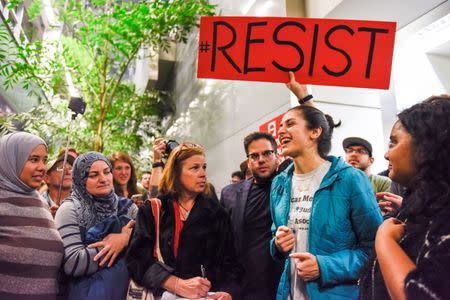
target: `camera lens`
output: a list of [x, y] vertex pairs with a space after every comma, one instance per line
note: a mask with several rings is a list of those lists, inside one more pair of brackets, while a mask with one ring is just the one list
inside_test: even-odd
[[169, 140], [166, 142], [166, 146], [165, 153], [167, 157], [168, 157], [172, 151], [173, 150], [178, 146], [179, 146], [179, 143], [177, 141], [173, 140]]

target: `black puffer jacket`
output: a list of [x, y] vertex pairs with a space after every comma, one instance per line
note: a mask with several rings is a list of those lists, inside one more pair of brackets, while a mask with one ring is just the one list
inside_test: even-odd
[[216, 199], [206, 198], [202, 196], [198, 196], [189, 216], [182, 229], [179, 239], [178, 255], [176, 259], [173, 251], [175, 222], [172, 198], [168, 197], [160, 197], [162, 204], [160, 215], [160, 246], [164, 264], [157, 261], [153, 256], [155, 237], [155, 225], [150, 203], [140, 207], [127, 252], [126, 259], [131, 278], [141, 285], [159, 294], [163, 293], [162, 284], [170, 274], [185, 279], [201, 276], [201, 264], [206, 268], [206, 276], [212, 283], [211, 291], [225, 291], [233, 295], [242, 274], [242, 268], [238, 263], [234, 248], [233, 234], [229, 217]]

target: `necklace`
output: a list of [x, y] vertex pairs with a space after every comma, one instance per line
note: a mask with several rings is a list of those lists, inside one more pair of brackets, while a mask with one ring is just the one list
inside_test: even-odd
[[180, 215], [183, 220], [186, 220], [188, 217], [192, 208], [188, 210], [189, 209], [187, 209], [182, 205], [180, 201], [178, 201], [178, 204], [181, 209], [180, 211]]

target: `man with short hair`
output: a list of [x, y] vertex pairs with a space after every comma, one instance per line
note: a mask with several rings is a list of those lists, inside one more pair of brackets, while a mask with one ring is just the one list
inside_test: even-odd
[[[64, 154], [55, 160], [49, 161], [47, 164], [47, 172], [44, 178], [48, 188], [47, 191], [43, 192], [41, 196], [45, 201], [49, 207], [53, 215], [55, 214], [60, 204], [64, 199], [70, 195], [72, 186], [72, 179], [71, 172], [73, 163], [75, 159], [70, 155], [67, 156], [67, 160], [65, 169], [64, 178], [63, 182], [61, 182], [62, 177], [64, 158]], [[58, 197], [60, 187], [61, 185], [61, 194], [59, 200]]]
[[142, 174], [140, 182], [140, 184], [144, 190], [145, 189], [148, 192], [150, 188], [150, 184], [151, 172], [149, 171], [143, 171]]
[[242, 181], [243, 177], [243, 173], [240, 171], [234, 171], [231, 175], [231, 183], [238, 183]]
[[244, 179], [248, 179], [253, 177], [251, 169], [248, 166], [248, 159], [245, 159], [244, 161], [240, 163], [240, 169], [243, 174]]
[[272, 180], [276, 174], [278, 162], [276, 153], [277, 143], [271, 134], [260, 132], [255, 132], [244, 138], [244, 145], [248, 160], [248, 168], [253, 172], [253, 177], [236, 184], [230, 184], [223, 189], [221, 195], [221, 204], [230, 213], [235, 240], [235, 246], [239, 258], [246, 271], [243, 280], [239, 296], [233, 299], [255, 299], [264, 300], [275, 299], [277, 287], [283, 266], [272, 259], [270, 255], [269, 242], [272, 236], [271, 231], [272, 220], [270, 213], [270, 188]]
[[391, 181], [388, 177], [381, 176], [379, 175], [371, 174], [370, 167], [373, 163], [374, 159], [372, 155], [372, 145], [366, 140], [359, 137], [349, 137], [344, 139], [342, 144], [345, 152], [346, 162], [358, 169], [364, 172], [368, 177], [371, 183], [375, 193], [384, 192], [390, 191]]

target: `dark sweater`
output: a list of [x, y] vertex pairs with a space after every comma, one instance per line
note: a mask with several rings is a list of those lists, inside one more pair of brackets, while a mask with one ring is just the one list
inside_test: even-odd
[[233, 237], [229, 217], [216, 200], [198, 196], [188, 218], [185, 222], [179, 238], [178, 256], [175, 258], [173, 250], [175, 221], [172, 198], [166, 197], [161, 198], [162, 205], [160, 215], [160, 246], [164, 264], [157, 261], [153, 256], [153, 252], [155, 240], [155, 225], [150, 203], [140, 207], [126, 256], [127, 263], [130, 275], [138, 284], [162, 294], [162, 284], [169, 275], [174, 275], [183, 279], [187, 279], [201, 275], [201, 264], [206, 268], [206, 276], [212, 284], [211, 291], [225, 291], [233, 294], [243, 269], [238, 264], [233, 245]]
[[[407, 299], [450, 299], [450, 206], [448, 206], [430, 219], [423, 217], [420, 221], [412, 222], [406, 219], [406, 224], [405, 233], [399, 244], [406, 253], [416, 265], [416, 269], [409, 273], [405, 280], [405, 290]], [[360, 286], [361, 290], [360, 295], [360, 299], [390, 299], [378, 264], [376, 260], [372, 260], [367, 266], [361, 279]], [[398, 218], [405, 221], [401, 211]]]

